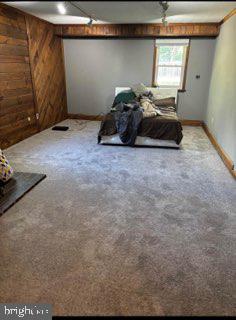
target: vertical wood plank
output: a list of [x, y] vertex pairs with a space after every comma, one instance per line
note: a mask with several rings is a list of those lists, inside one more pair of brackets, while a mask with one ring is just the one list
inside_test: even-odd
[[29, 56], [26, 26], [24, 16], [10, 7], [0, 4], [0, 148], [3, 149], [28, 137], [37, 132], [37, 127], [35, 113], [35, 107], [33, 97], [33, 89], [32, 78], [30, 73]]
[[188, 66], [189, 56], [191, 41], [191, 39], [188, 45], [185, 49], [186, 50], [185, 55], [185, 64], [184, 73], [182, 85], [182, 90], [185, 90], [186, 86], [187, 72]]
[[66, 93], [65, 80], [65, 75], [63, 55], [62, 40], [54, 34], [54, 26], [50, 23], [38, 19], [30, 16], [26, 16], [28, 34], [29, 38], [29, 51], [33, 78], [38, 111], [39, 115], [39, 125], [41, 130], [45, 129], [63, 120], [67, 117]]
[[154, 43], [154, 47], [153, 62], [152, 78], [152, 85], [153, 87], [157, 86], [156, 79], [157, 65], [158, 49], [156, 45], [155, 44], [155, 40], [153, 41]]

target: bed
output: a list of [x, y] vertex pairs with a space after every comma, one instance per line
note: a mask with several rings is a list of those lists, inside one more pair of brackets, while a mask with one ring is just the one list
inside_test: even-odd
[[[143, 119], [141, 123], [139, 128], [137, 137], [135, 141], [135, 146], [163, 147], [176, 148], [180, 148], [181, 144], [182, 136], [182, 127], [180, 122], [177, 116], [177, 111], [169, 110], [167, 111], [163, 109], [165, 114], [162, 116], [155, 116], [157, 117]], [[116, 128], [114, 120], [109, 113], [102, 122], [101, 127], [99, 134], [99, 143], [103, 145], [124, 145], [120, 139], [119, 135], [116, 131]], [[178, 94], [177, 96], [178, 90], [177, 89], [169, 88], [154, 88], [150, 87], [149, 89], [152, 93], [156, 93], [170, 96], [175, 97], [175, 101], [176, 107], [178, 104]], [[129, 87], [117, 87], [115, 90], [115, 96], [121, 92], [130, 89]]]

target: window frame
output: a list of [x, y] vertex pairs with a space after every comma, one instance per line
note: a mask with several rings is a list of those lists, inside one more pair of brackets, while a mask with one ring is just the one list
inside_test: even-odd
[[[169, 67], [181, 67], [181, 82], [182, 86], [181, 87], [177, 86], [164, 85], [158, 86], [157, 79], [158, 70], [159, 52], [159, 47], [163, 45], [168, 46], [174, 45], [173, 46], [181, 45], [181, 43], [177, 44], [179, 43], [175, 40], [173, 40], [173, 44], [171, 44], [171, 40], [169, 44], [157, 44], [155, 40], [154, 42], [154, 46], [153, 65], [153, 69], [152, 86], [154, 87], [167, 88], [167, 87], [172, 88], [179, 88], [178, 91], [186, 92], [186, 84], [187, 70], [189, 57], [190, 45], [190, 38], [188, 44], [186, 45], [183, 44], [184, 50], [183, 64], [181, 65], [170, 65]], [[169, 66], [167, 65], [161, 65], [161, 67], [167, 67]]]

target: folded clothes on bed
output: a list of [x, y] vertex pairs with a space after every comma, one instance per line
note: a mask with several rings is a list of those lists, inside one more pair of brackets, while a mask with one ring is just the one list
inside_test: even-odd
[[143, 110], [143, 118], [148, 118], [162, 115], [162, 113], [158, 107], [156, 107], [154, 103], [147, 97], [141, 97], [140, 100], [140, 105]]

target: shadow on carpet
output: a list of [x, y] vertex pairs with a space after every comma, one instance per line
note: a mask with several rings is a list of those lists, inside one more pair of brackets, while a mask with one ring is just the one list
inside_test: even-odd
[[4, 213], [12, 206], [18, 201], [28, 192], [35, 186], [44, 179], [46, 178], [46, 175], [44, 174], [33, 173], [15, 172], [13, 178], [3, 185], [0, 186], [0, 216]]

